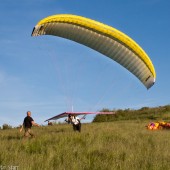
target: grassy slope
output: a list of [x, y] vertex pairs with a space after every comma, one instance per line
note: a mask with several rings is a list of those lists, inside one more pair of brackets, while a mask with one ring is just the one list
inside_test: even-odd
[[153, 169], [168, 169], [170, 166], [170, 160], [169, 162], [170, 154], [169, 150], [170, 142], [170, 131], [166, 130], [158, 131], [149, 131], [145, 129], [145, 125], [149, 122], [139, 121], [115, 121], [117, 122], [99, 123], [83, 124], [81, 133], [76, 133], [72, 131], [71, 125], [64, 124], [47, 127], [42, 127], [33, 129], [37, 136], [35, 139], [27, 140], [23, 140], [17, 129], [5, 130], [0, 130], [0, 141], [1, 139], [0, 148], [0, 166], [8, 166], [13, 165], [19, 166], [19, 169], [29, 170], [44, 170], [49, 169], [65, 170], [63, 169], [72, 170], [104, 170], [129, 169], [134, 170], [140, 169], [144, 170]]
[[144, 107], [138, 110], [124, 109], [126, 110], [111, 110], [105, 109], [102, 111], [112, 111], [116, 113], [113, 115], [98, 115], [94, 118], [93, 122], [108, 122], [124, 120], [145, 120], [160, 121], [164, 120], [165, 121], [170, 121], [170, 105], [166, 105], [166, 106], [155, 107], [155, 108]]

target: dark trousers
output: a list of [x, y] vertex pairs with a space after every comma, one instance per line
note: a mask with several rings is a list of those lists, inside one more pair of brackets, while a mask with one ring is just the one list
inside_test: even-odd
[[78, 131], [81, 132], [81, 123], [80, 123], [76, 125], [73, 124], [73, 129], [74, 131]]

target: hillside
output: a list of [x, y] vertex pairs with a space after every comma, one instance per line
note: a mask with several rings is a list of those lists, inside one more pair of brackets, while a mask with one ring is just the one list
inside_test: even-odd
[[101, 111], [106, 111], [115, 112], [115, 114], [113, 115], [98, 115], [94, 118], [93, 122], [109, 122], [121, 120], [151, 120], [155, 121], [158, 120], [162, 120], [169, 121], [170, 119], [170, 105], [164, 105], [166, 106], [153, 107], [155, 108], [144, 107], [140, 109], [136, 110], [127, 109], [123, 110], [119, 109], [120, 110], [114, 110], [104, 109]]
[[0, 130], [0, 138], [1, 142], [0, 149], [1, 152], [0, 157], [0, 169], [27, 170], [101, 170], [155, 170], [168, 170], [170, 166], [169, 156], [170, 157], [169, 147], [170, 145], [170, 135], [169, 130], [155, 131], [148, 131], [145, 127], [147, 121], [141, 122], [133, 120], [134, 121], [119, 121], [104, 123], [94, 123], [82, 124], [82, 133], [75, 133], [73, 130], [71, 125], [67, 124], [60, 124], [52, 126], [40, 127], [36, 127], [32, 129], [36, 135], [36, 138], [27, 140], [23, 138], [23, 133], [19, 133], [18, 129]]

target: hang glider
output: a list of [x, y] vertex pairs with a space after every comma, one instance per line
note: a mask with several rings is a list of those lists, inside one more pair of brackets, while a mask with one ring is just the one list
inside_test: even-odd
[[46, 121], [55, 120], [62, 118], [67, 117], [69, 114], [78, 116], [79, 115], [84, 115], [99, 114], [115, 114], [115, 112], [65, 112], [63, 113], [62, 113], [53, 117], [46, 120], [45, 119], [45, 123]]

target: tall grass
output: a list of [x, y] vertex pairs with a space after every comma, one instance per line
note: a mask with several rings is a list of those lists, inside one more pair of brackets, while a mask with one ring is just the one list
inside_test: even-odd
[[118, 122], [82, 124], [82, 133], [72, 131], [71, 125], [64, 124], [47, 127], [34, 128], [33, 130], [36, 135], [36, 138], [28, 140], [24, 140], [17, 129], [7, 130], [0, 130], [0, 166], [18, 166], [18, 169], [29, 170], [81, 170], [123, 170], [127, 169], [134, 170], [140, 169], [145, 170], [152, 170], [163, 169], [168, 170], [170, 166], [170, 139], [170, 131], [166, 130], [158, 131], [149, 131], [145, 129], [146, 122], [132, 121], [116, 121]]

